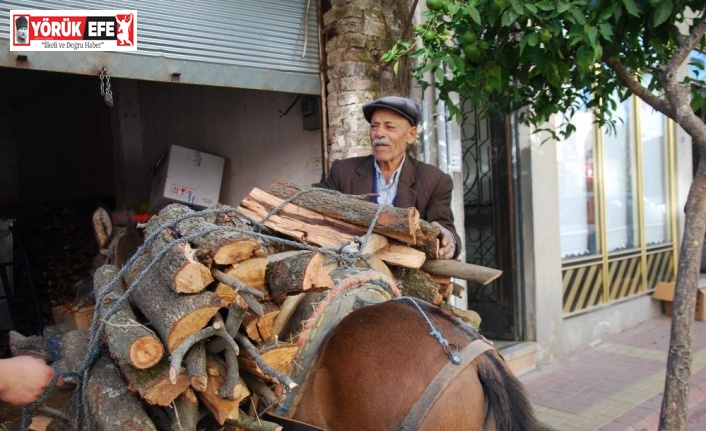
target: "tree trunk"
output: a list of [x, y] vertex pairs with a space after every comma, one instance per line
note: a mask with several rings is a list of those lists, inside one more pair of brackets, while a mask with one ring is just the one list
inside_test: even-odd
[[[688, 416], [689, 394], [689, 382], [693, 352], [693, 338], [694, 312], [704, 237], [706, 230], [706, 151], [700, 150], [701, 158], [687, 199], [685, 227], [680, 252], [674, 300], [672, 307], [672, 320], [670, 346], [668, 354], [664, 393], [660, 418], [660, 430], [667, 431], [686, 430]], [[706, 148], [705, 142], [700, 148]]]
[[688, 380], [690, 376], [693, 351], [693, 330], [696, 296], [704, 238], [706, 233], [706, 123], [690, 109], [691, 88], [681, 82], [681, 76], [676, 69], [690, 54], [704, 34], [706, 27], [701, 19], [691, 32], [698, 33], [693, 40], [685, 39], [680, 45], [673, 59], [663, 68], [659, 77], [667, 99], [676, 116], [675, 120], [692, 138], [692, 144], [699, 150], [700, 160], [687, 199], [684, 232], [680, 252], [672, 314], [672, 324], [664, 391], [659, 430], [664, 431], [681, 431], [686, 430], [689, 396]]

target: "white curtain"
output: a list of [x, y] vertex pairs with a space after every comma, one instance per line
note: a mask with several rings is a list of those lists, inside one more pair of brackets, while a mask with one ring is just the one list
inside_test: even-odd
[[587, 110], [574, 115], [571, 122], [576, 128], [575, 132], [567, 139], [557, 143], [560, 221], [560, 233], [562, 258], [567, 258], [586, 255], [590, 253], [592, 240], [589, 236], [595, 232], [594, 219], [592, 212], [593, 190], [594, 163], [593, 152], [595, 139], [593, 121], [593, 115]]
[[604, 165], [605, 181], [604, 179], [607, 246], [608, 252], [634, 247], [635, 220], [634, 191], [635, 174], [634, 155], [634, 147], [631, 143], [631, 132], [630, 99], [620, 104], [614, 115], [618, 119], [614, 131], [605, 126], [603, 130], [605, 160]]
[[646, 103], [642, 102], [641, 107], [642, 118], [641, 123], [641, 132], [643, 156], [643, 197], [646, 245], [663, 243], [669, 240], [666, 207], [667, 209], [667, 181], [665, 165], [664, 119], [663, 114], [656, 112]]

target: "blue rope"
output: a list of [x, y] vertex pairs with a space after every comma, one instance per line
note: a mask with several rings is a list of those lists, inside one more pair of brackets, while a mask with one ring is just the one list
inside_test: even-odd
[[416, 298], [405, 296], [395, 299], [404, 300], [409, 300], [414, 305], [424, 318], [427, 324], [430, 328], [430, 335], [436, 338], [441, 345], [445, 348], [449, 346], [449, 343], [443, 336], [434, 326], [430, 320], [427, 315], [421, 308], [417, 302]]

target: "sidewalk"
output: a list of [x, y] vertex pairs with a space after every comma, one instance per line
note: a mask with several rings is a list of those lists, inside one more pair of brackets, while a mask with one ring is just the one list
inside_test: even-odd
[[[546, 425], [558, 431], [652, 431], [658, 429], [670, 333], [671, 317], [660, 316], [621, 333], [607, 336], [598, 344], [593, 347], [573, 354], [520, 376], [520, 380], [525, 386], [539, 419]], [[694, 325], [693, 359], [691, 368], [688, 431], [706, 431], [706, 322], [697, 321]]]

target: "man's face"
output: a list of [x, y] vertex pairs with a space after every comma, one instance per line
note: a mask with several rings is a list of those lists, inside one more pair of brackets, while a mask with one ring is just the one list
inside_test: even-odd
[[26, 27], [18, 27], [16, 31], [19, 39], [26, 40], [27, 38], [27, 32], [28, 28]]
[[381, 108], [374, 111], [370, 124], [370, 136], [374, 158], [379, 162], [395, 163], [400, 162], [403, 158], [408, 144], [413, 143], [416, 138], [417, 132], [417, 128], [411, 125], [409, 121], [395, 111]]

